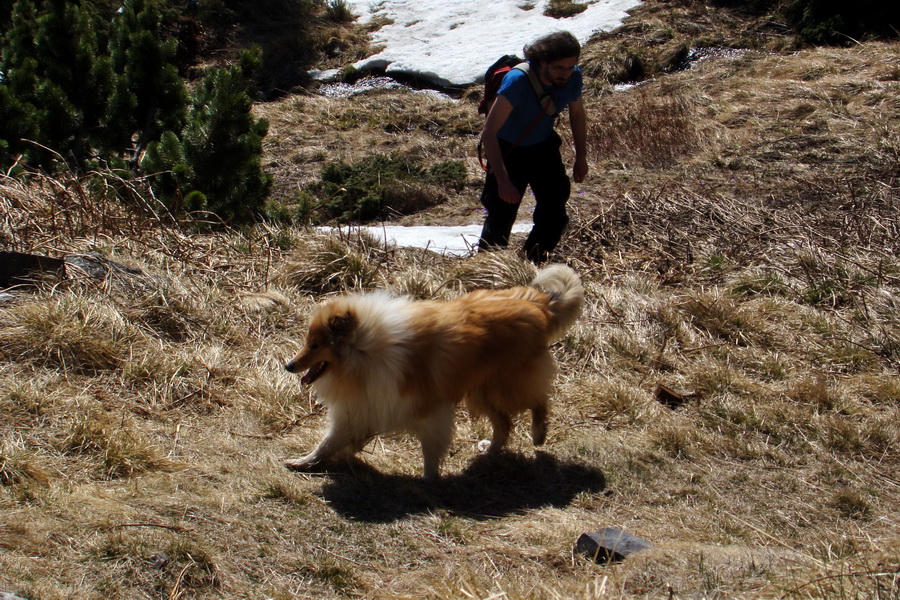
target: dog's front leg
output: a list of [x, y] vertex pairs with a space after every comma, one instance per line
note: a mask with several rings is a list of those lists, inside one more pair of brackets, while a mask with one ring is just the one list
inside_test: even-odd
[[488, 452], [492, 454], [496, 454], [503, 450], [509, 438], [513, 426], [513, 422], [511, 416], [493, 407], [488, 407], [485, 411], [492, 425], [493, 431], [492, 439], [489, 447]]
[[289, 459], [284, 462], [285, 467], [292, 470], [305, 472], [312, 470], [333, 458], [339, 451], [329, 438], [325, 438], [313, 452], [301, 458]]
[[349, 456], [361, 450], [369, 437], [337, 423], [332, 423], [327, 435], [311, 453], [301, 458], [285, 460], [284, 464], [286, 468], [297, 471], [308, 471], [313, 470], [334, 459]]

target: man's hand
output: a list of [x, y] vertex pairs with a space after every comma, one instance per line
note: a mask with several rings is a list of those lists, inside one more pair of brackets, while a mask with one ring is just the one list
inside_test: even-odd
[[570, 127], [571, 126], [575, 148], [575, 162], [573, 168], [573, 180], [577, 183], [583, 182], [588, 172], [588, 166], [586, 157], [587, 117], [581, 98], [580, 98], [569, 104]]
[[587, 161], [584, 156], [577, 156], [573, 168], [573, 180], [577, 183], [582, 183], [585, 179], [589, 169]]
[[522, 196], [518, 189], [511, 182], [508, 177], [503, 178], [497, 177], [498, 189], [498, 194], [503, 201], [510, 204], [518, 204], [522, 201]]

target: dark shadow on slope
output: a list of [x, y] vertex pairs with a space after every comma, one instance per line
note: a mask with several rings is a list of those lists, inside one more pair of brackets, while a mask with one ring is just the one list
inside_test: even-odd
[[392, 522], [412, 515], [443, 509], [459, 515], [477, 519], [501, 517], [531, 509], [548, 506], [565, 507], [581, 492], [602, 492], [606, 487], [605, 477], [599, 469], [577, 463], [563, 462], [548, 454], [541, 452], [532, 457], [509, 453], [498, 456], [480, 455], [461, 473], [444, 475], [437, 481], [430, 482], [408, 475], [384, 474], [360, 461], [345, 464], [341, 469], [329, 471], [330, 478], [323, 486], [322, 495], [332, 508], [347, 518], [368, 522]]

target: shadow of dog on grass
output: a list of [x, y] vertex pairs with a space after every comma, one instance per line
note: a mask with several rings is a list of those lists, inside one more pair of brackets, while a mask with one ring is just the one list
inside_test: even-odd
[[605, 477], [599, 469], [575, 463], [562, 462], [547, 453], [538, 452], [532, 457], [514, 453], [479, 456], [462, 472], [433, 481], [407, 475], [384, 474], [358, 459], [347, 463], [341, 469], [329, 471], [330, 479], [323, 485], [322, 496], [334, 510], [348, 518], [366, 522], [392, 522], [411, 515], [442, 509], [472, 518], [496, 518], [544, 506], [565, 507], [581, 492], [602, 493], [606, 487]]

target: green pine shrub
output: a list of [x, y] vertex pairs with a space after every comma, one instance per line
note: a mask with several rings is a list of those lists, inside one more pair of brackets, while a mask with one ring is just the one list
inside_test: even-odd
[[120, 177], [148, 174], [156, 196], [176, 213], [185, 210], [208, 210], [229, 221], [255, 218], [271, 185], [271, 178], [261, 170], [261, 141], [267, 132], [267, 122], [252, 117], [253, 78], [262, 60], [259, 49], [242, 52], [235, 65], [208, 71], [190, 95], [180, 73], [177, 40], [172, 37], [172, 21], [180, 14], [170, 0], [127, 0], [113, 12], [105, 2], [72, 3], [62, 0], [20, 0], [0, 5], [0, 19], [4, 26], [0, 44], [0, 171], [15, 174], [29, 168], [52, 172], [61, 168], [80, 174], [98, 168], [113, 168]]
[[[108, 95], [115, 84], [115, 76], [108, 56], [101, 52], [101, 44], [93, 30], [90, 15], [77, 4], [55, 0], [44, 2], [40, 11], [31, 0], [19, 0], [13, 8], [0, 53], [0, 70], [4, 75], [2, 83], [5, 99], [0, 101], [0, 140], [4, 140], [7, 156], [20, 155], [34, 166], [44, 166], [61, 156], [72, 165], [82, 165], [92, 156], [102, 151]], [[23, 140], [22, 133], [36, 136]]]
[[818, 44], [837, 43], [846, 43], [851, 40], [859, 40], [868, 35], [879, 37], [897, 37], [900, 33], [900, 2], [881, 0], [860, 0], [850, 3], [843, 0], [788, 0], [784, 6], [783, 11], [789, 23], [809, 42]]
[[242, 52], [240, 63], [229, 68], [212, 70], [206, 76], [192, 97], [186, 125], [180, 132], [166, 131], [158, 142], [151, 143], [141, 164], [142, 169], [151, 174], [151, 182], [159, 197], [173, 210], [203, 210], [211, 212], [226, 220], [246, 221], [257, 215], [261, 209], [273, 179], [261, 170], [261, 143], [269, 127], [265, 119], [255, 119], [251, 113], [250, 81], [252, 72], [259, 64], [261, 51], [257, 49]]
[[323, 11], [323, 0], [268, 0], [264, 3], [253, 0], [223, 0], [231, 17], [236, 40], [241, 47], [259, 46], [262, 50], [262, 60], [254, 74], [258, 87], [266, 98], [273, 99], [309, 82], [307, 72], [321, 56], [313, 39], [311, 25]]
[[868, 37], [894, 38], [900, 35], [900, 3], [893, 0], [859, 0], [855, 2], [848, 2], [844, 0], [709, 0], [712, 4], [759, 14], [770, 12], [780, 14], [791, 28], [797, 32], [806, 42], [816, 44], [845, 44]]
[[133, 134], [139, 132], [131, 159], [133, 164], [150, 141], [159, 139], [164, 131], [177, 131], [184, 127], [187, 117], [188, 93], [176, 67], [177, 44], [175, 39], [162, 39], [163, 21], [161, 13], [155, 3], [148, 0], [132, 0], [125, 3], [114, 22], [109, 47], [115, 73], [121, 73], [120, 83], [110, 98], [110, 125], [113, 147], [130, 147]]
[[97, 162], [114, 165], [133, 160], [149, 139], [158, 139], [163, 130], [181, 128], [184, 123], [187, 96], [183, 82], [174, 64], [175, 41], [165, 39], [157, 3], [150, 0], [128, 0], [108, 23], [89, 5], [57, 1], [38, 3], [27, 0], [18, 0], [12, 10], [0, 54], [0, 72], [4, 73], [0, 87], [0, 144], [5, 153], [0, 153], [0, 168], [21, 157], [29, 166], [53, 171], [62, 159], [68, 168], [77, 171], [92, 168]]

